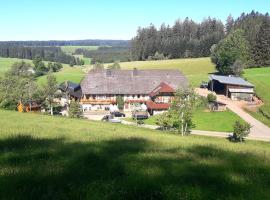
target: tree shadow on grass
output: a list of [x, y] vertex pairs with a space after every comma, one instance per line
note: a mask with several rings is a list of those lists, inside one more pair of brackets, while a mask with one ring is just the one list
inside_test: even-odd
[[0, 141], [0, 199], [7, 199], [270, 199], [270, 186], [269, 163], [254, 155], [222, 150], [215, 146], [193, 146], [188, 149], [178, 148], [163, 148], [150, 141], [140, 138], [117, 139], [104, 141], [71, 143], [63, 138], [57, 139], [45, 139], [19, 135]]

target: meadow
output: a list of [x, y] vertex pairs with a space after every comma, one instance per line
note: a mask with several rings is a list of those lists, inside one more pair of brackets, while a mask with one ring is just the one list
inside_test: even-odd
[[[83, 72], [84, 67], [79, 66], [75, 66], [71, 67], [68, 65], [63, 65], [63, 68], [58, 72], [54, 73], [54, 77], [55, 76], [58, 83], [61, 83], [67, 80], [71, 81], [75, 83], [80, 83], [80, 82], [85, 75], [84, 70]], [[38, 82], [39, 84], [43, 84], [46, 83], [47, 79], [47, 77], [46, 75], [38, 78]]]
[[[192, 120], [194, 124], [194, 125], [193, 129], [198, 130], [212, 131], [227, 132], [233, 132], [233, 126], [235, 122], [235, 121], [240, 120], [238, 121], [243, 121], [239, 116], [229, 110], [222, 112], [210, 112], [206, 110], [199, 108], [194, 111]], [[156, 120], [157, 122], [158, 115], [154, 115], [145, 120], [144, 121], [145, 124], [154, 125], [156, 125]], [[136, 121], [128, 117], [127, 121], [135, 122]]]
[[[178, 69], [187, 77], [193, 87], [198, 87], [202, 81], [207, 81], [209, 73], [215, 72], [214, 65], [211, 63], [210, 58], [195, 58], [193, 59], [178, 59], [172, 60], [150, 61], [144, 61], [122, 62], [120, 64], [122, 69], [131, 69], [135, 68], [140, 69]], [[90, 64], [91, 60], [86, 58], [85, 63], [85, 67], [77, 67], [79, 66], [71, 67], [67, 64], [63, 64], [63, 69], [59, 72], [55, 73], [58, 81], [61, 82], [66, 79], [74, 82], [79, 83], [84, 76], [86, 72], [92, 68], [89, 64]], [[8, 70], [14, 62], [20, 61], [20, 59], [6, 58], [0, 58], [0, 74]], [[41, 84], [46, 78], [45, 76], [38, 79]], [[24, 60], [27, 62], [32, 63], [32, 60]], [[109, 64], [105, 64], [106, 68]]]
[[97, 50], [99, 46], [62, 46], [60, 47], [63, 52], [70, 54], [74, 54], [77, 49], [93, 50]]
[[[19, 62], [23, 60], [21, 59], [15, 58], [4, 58], [0, 57], [0, 77], [3, 76], [4, 76], [5, 72], [8, 71], [15, 62]], [[28, 63], [32, 63], [32, 61], [30, 60], [24, 60], [24, 61]]]
[[225, 139], [197, 136], [187, 136], [183, 137], [179, 135], [123, 125], [47, 116], [36, 114], [28, 114], [5, 111], [0, 111], [0, 199], [148, 199], [218, 199], [222, 200], [245, 199], [270, 199], [270, 143], [247, 141], [242, 144], [232, 143]]
[[[244, 75], [245, 78], [249, 81], [255, 85], [255, 91], [258, 96], [263, 100], [265, 105], [261, 108], [264, 109], [268, 109], [270, 112], [270, 67], [267, 67], [263, 68], [256, 68], [246, 69]], [[270, 120], [264, 116], [258, 111], [256, 112], [250, 112], [251, 115], [270, 127]]]

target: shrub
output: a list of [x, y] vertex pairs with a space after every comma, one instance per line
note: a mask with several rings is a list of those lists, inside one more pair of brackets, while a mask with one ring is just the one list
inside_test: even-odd
[[207, 99], [208, 103], [210, 103], [215, 102], [217, 98], [216, 95], [215, 95], [212, 93], [211, 93], [207, 95]]
[[124, 104], [125, 104], [124, 100], [122, 96], [118, 95], [116, 98], [116, 102], [119, 109], [119, 110], [123, 110], [124, 108]]
[[240, 121], [236, 121], [233, 127], [234, 128], [233, 135], [231, 138], [231, 141], [236, 142], [242, 142], [244, 141], [244, 137], [247, 137], [248, 136], [250, 132], [251, 126], [250, 124], [245, 122], [241, 123]]
[[79, 102], [75, 101], [71, 101], [69, 109], [69, 117], [72, 118], [82, 118], [83, 116], [82, 110], [81, 108], [81, 104], [80, 106]]

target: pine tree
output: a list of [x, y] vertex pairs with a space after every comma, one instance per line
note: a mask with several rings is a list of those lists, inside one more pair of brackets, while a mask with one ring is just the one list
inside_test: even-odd
[[256, 43], [253, 49], [253, 53], [255, 64], [258, 66], [269, 66], [270, 64], [270, 19], [265, 18], [261, 26], [257, 36]]
[[68, 113], [69, 113], [69, 117], [72, 118], [82, 118], [83, 116], [83, 114], [80, 103], [77, 101], [71, 101]]

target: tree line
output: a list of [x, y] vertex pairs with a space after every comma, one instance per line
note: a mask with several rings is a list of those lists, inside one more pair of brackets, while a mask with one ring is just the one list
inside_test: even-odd
[[253, 11], [249, 14], [243, 14], [235, 20], [230, 16], [228, 17], [226, 25], [226, 37], [217, 44], [213, 45], [211, 49], [211, 57], [212, 61], [216, 66], [217, 70], [222, 74], [227, 75], [231, 74], [237, 76], [241, 76], [244, 68], [257, 67], [263, 67], [270, 66], [270, 18], [267, 12], [265, 15]]
[[13, 46], [56, 46], [54, 47], [63, 46], [115, 46], [128, 47], [129, 45], [129, 41], [127, 40], [92, 40], [88, 39], [90, 40], [65, 40], [61, 41], [57, 40], [45, 41], [0, 41], [0, 46], [4, 45]]
[[63, 63], [73, 65], [79, 64], [81, 62], [73, 56], [66, 54], [62, 51], [60, 47], [43, 47], [17, 46], [1, 45], [0, 43], [0, 57], [18, 58], [23, 59], [30, 59], [32, 60], [37, 57], [41, 57], [43, 61], [47, 61]]
[[103, 47], [100, 47], [96, 50], [89, 50], [80, 48], [75, 51], [75, 55], [83, 55], [84, 57], [91, 58], [91, 63], [94, 64], [98, 62], [99, 63], [112, 63], [116, 61], [126, 62], [131, 60], [130, 54], [129, 47], [125, 47], [117, 46], [110, 47], [102, 46]]
[[249, 58], [248, 66], [264, 66], [269, 65], [269, 39], [270, 35], [269, 28], [269, 13], [263, 14], [253, 11], [247, 14], [243, 13], [236, 19], [229, 15], [225, 24], [219, 20], [209, 17], [200, 23], [196, 23], [191, 19], [187, 18], [183, 21], [177, 20], [173, 26], [162, 24], [158, 30], [152, 23], [149, 27], [138, 29], [137, 34], [131, 41], [131, 55], [133, 60], [169, 59], [172, 58], [201, 57], [210, 56], [213, 50], [215, 45], [224, 40], [229, 35], [238, 30], [242, 30], [242, 35], [247, 42], [247, 49]]
[[158, 53], [163, 55], [163, 57], [170, 58], [200, 57], [209, 56], [210, 54], [210, 50], [212, 45], [217, 43], [224, 38], [225, 34], [224, 27], [223, 23], [219, 20], [209, 17], [200, 23], [196, 23], [191, 19], [187, 18], [183, 21], [177, 20], [171, 28], [169, 25], [162, 24], [158, 30], [152, 23], [149, 27], [143, 28], [139, 28], [136, 36], [132, 39], [131, 44], [131, 55], [133, 60], [146, 60], [154, 56]]

